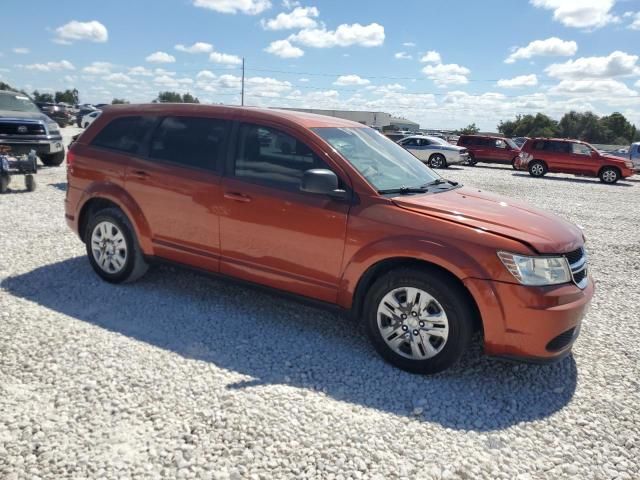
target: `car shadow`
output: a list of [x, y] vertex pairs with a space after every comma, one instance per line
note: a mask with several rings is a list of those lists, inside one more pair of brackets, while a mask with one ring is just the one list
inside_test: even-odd
[[4, 279], [0, 287], [10, 294], [71, 317], [175, 353], [183, 357], [202, 361], [252, 377], [226, 388], [244, 389], [273, 384], [282, 384], [322, 392], [335, 399], [393, 414], [436, 423], [449, 428], [487, 432], [546, 417], [566, 406], [575, 394], [578, 372], [572, 355], [553, 365], [540, 366], [499, 361], [483, 356], [478, 340], [457, 365], [443, 373], [432, 376], [412, 375], [386, 364], [375, 352], [356, 323], [337, 313], [329, 312], [258, 289], [172, 267], [154, 267], [138, 283], [121, 286], [107, 284], [95, 275], [84, 257], [76, 257]]
[[483, 165], [479, 164], [476, 164], [472, 166], [472, 168], [487, 169], [491, 169], [510, 170], [514, 170], [512, 166], [509, 164], [487, 164]]
[[50, 183], [47, 185], [61, 191], [66, 192], [67, 188], [67, 182], [61, 182], [57, 183]]
[[[575, 183], [592, 184], [600, 184], [605, 185], [599, 179], [595, 178], [582, 178], [578, 177], [574, 178], [560, 177], [546, 175], [541, 179], [546, 180]], [[626, 180], [621, 180], [616, 183], [612, 185], [606, 185], [611, 186], [632, 187], [633, 185], [628, 184], [629, 179], [624, 179]], [[520, 177], [534, 178], [527, 173], [513, 173], [513, 176]]]

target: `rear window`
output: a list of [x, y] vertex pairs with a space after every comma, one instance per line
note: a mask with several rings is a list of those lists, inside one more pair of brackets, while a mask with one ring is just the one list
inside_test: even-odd
[[156, 122], [155, 117], [132, 116], [116, 118], [109, 123], [96, 135], [91, 144], [94, 146], [131, 154], [138, 154], [142, 152], [144, 142], [150, 130]]
[[149, 157], [191, 167], [195, 167], [210, 170], [216, 170], [223, 158], [225, 141], [228, 134], [228, 121], [215, 119], [194, 117], [166, 117], [154, 133], [150, 144]]

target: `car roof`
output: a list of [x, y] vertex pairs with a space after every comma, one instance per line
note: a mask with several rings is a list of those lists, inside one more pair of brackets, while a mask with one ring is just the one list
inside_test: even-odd
[[176, 114], [180, 115], [191, 114], [206, 114], [230, 116], [239, 116], [243, 121], [260, 120], [272, 120], [299, 125], [306, 128], [323, 127], [346, 128], [369, 128], [362, 124], [339, 118], [297, 111], [254, 107], [246, 107], [218, 105], [172, 103], [110, 105], [104, 108], [105, 113], [130, 114], [134, 115], [145, 114], [169, 115]]
[[464, 135], [460, 135], [460, 138], [481, 138], [496, 139], [505, 140], [506, 138], [507, 137], [503, 137], [490, 135], [467, 134], [462, 134]]

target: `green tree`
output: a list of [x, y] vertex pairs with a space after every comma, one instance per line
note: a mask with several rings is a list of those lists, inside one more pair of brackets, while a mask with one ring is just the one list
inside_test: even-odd
[[53, 103], [54, 102], [54, 98], [52, 94], [50, 93], [41, 93], [37, 90], [36, 90], [32, 93], [32, 97], [34, 101], [39, 102]]
[[112, 105], [121, 104], [128, 104], [131, 103], [127, 100], [120, 98], [114, 98], [111, 103]]
[[498, 126], [498, 131], [506, 137], [512, 137], [516, 136], [527, 137], [554, 137], [558, 135], [559, 129], [558, 122], [541, 113], [534, 115], [518, 115], [514, 121], [501, 122]]
[[480, 130], [476, 125], [475, 123], [472, 123], [458, 131], [458, 134], [463, 135], [472, 135], [476, 134], [480, 132]]
[[64, 92], [60, 91], [56, 91], [55, 94], [54, 99], [56, 103], [66, 103], [74, 105], [79, 103], [79, 94], [78, 90], [74, 88], [73, 90], [66, 89]]
[[152, 102], [157, 103], [200, 103], [198, 97], [193, 97], [190, 93], [186, 93], [182, 96], [180, 93], [168, 91], [159, 92], [158, 97]]
[[12, 86], [4, 82], [0, 81], [0, 90], [13, 91], [17, 91]]
[[[624, 115], [618, 112], [615, 112], [608, 116], [602, 117], [600, 121], [603, 128], [608, 130], [610, 132], [609, 141], [617, 145], [622, 145], [628, 143], [630, 144], [636, 134], [636, 130], [635, 125], [633, 125], [628, 121]], [[620, 143], [621, 139], [624, 142]]]

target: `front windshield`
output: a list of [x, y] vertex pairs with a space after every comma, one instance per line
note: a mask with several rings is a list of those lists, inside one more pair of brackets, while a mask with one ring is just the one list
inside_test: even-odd
[[519, 149], [520, 147], [511, 139], [506, 138], [506, 139], [503, 140], [513, 149]]
[[376, 190], [383, 190], [398, 189], [403, 187], [416, 188], [432, 182], [441, 177], [406, 150], [372, 128], [363, 127], [359, 128], [335, 128], [313, 128], [312, 130], [326, 141], [336, 150], [356, 169], [363, 175]]
[[5, 110], [23, 112], [39, 112], [39, 110], [27, 96], [19, 93], [14, 93], [8, 94], [4, 93], [0, 93], [0, 110]]

